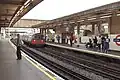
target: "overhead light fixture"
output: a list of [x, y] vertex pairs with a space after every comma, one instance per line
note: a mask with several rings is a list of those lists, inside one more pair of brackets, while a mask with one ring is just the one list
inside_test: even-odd
[[117, 16], [120, 16], [120, 14], [117, 14]]
[[97, 18], [91, 18], [87, 20], [93, 20]]
[[69, 22], [72, 23], [76, 23], [74, 22]]
[[107, 18], [112, 16], [110, 15], [108, 16], [103, 16], [99, 18]]
[[67, 23], [62, 23], [65, 24], [69, 24]]

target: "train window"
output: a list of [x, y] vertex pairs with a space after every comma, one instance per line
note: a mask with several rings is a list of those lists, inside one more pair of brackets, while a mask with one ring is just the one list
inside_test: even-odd
[[33, 38], [36, 39], [45, 39], [44, 36], [45, 35], [36, 34], [36, 36], [35, 34]]

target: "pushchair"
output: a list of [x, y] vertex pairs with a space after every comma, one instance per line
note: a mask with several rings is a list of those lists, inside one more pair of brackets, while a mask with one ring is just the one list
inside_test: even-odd
[[85, 44], [86, 48], [93, 48], [93, 44], [88, 42], [87, 44], [86, 42], [86, 46]]
[[87, 47], [85, 48], [93, 48], [92, 40], [90, 39], [89, 38], [89, 42], [87, 42], [85, 46]]

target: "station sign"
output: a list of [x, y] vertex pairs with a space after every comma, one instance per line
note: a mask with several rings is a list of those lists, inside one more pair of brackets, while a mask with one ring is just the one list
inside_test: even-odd
[[120, 46], [120, 34], [116, 36], [117, 37], [113, 39], [113, 42], [115, 42], [117, 46]]

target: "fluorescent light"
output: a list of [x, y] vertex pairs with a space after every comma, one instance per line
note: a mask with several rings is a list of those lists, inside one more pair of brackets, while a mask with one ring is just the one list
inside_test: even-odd
[[111, 17], [111, 15], [107, 16], [103, 16], [99, 18], [104, 18]]

